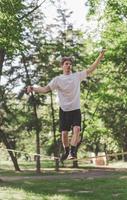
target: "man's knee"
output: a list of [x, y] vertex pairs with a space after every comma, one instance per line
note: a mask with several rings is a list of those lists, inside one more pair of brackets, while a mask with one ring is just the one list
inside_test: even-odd
[[80, 126], [74, 126], [73, 129], [75, 133], [80, 133]]
[[68, 132], [66, 131], [62, 131], [62, 139], [63, 147], [65, 148], [69, 146], [68, 136]]
[[62, 135], [64, 135], [64, 136], [68, 135], [68, 131], [62, 131]]
[[68, 140], [68, 132], [66, 131], [62, 131], [62, 140]]

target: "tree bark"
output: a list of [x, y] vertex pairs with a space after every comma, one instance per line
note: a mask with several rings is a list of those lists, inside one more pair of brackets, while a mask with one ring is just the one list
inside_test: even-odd
[[[18, 164], [17, 159], [14, 154], [13, 152], [8, 150], [8, 152], [14, 165], [15, 170], [17, 171], [21, 171]], [[11, 149], [11, 147], [8, 141], [5, 133], [1, 130], [0, 131], [0, 137], [7, 149]]]
[[59, 145], [57, 144], [56, 133], [55, 117], [55, 116], [54, 112], [55, 114], [54, 110], [53, 101], [52, 91], [51, 93], [51, 104], [52, 118], [53, 131], [54, 145], [54, 157], [58, 158], [56, 159], [55, 160], [55, 170], [58, 171], [59, 171], [59, 158], [58, 160], [59, 154]]
[[5, 49], [1, 48], [0, 49], [0, 79], [2, 75], [2, 70], [5, 57]]
[[[39, 174], [41, 171], [40, 155], [40, 126], [38, 122], [39, 122], [37, 113], [36, 100], [33, 93], [31, 93], [31, 94], [33, 105], [34, 120], [35, 118], [34, 123], [34, 124], [36, 135], [36, 154], [37, 152], [36, 161], [36, 172]], [[28, 71], [27, 67], [26, 58], [26, 57], [23, 53], [22, 56], [22, 62], [23, 62], [26, 74], [27, 81], [28, 85], [31, 85], [31, 82]]]
[[[124, 140], [123, 149], [123, 153], [126, 152], [127, 152], [127, 135], [126, 133]], [[127, 154], [124, 154], [123, 159], [124, 157], [124, 162], [127, 162]]]
[[39, 132], [37, 127], [36, 129], [36, 153], [38, 154], [36, 158], [36, 172], [39, 173], [41, 172], [41, 168], [40, 157], [40, 130]]

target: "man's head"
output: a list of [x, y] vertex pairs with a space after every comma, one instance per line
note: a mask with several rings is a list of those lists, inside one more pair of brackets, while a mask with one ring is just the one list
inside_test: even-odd
[[70, 74], [72, 69], [72, 62], [73, 62], [71, 57], [63, 57], [61, 60], [61, 66], [63, 70], [63, 73], [66, 74]]

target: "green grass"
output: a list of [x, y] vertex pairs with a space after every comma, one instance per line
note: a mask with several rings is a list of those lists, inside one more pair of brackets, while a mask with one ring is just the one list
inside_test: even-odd
[[[0, 175], [4, 181], [4, 176], [9, 177], [21, 176], [21, 180], [12, 181], [4, 182], [6, 181], [0, 182], [0, 200], [58, 200], [127, 200], [127, 171], [118, 171], [111, 173], [111, 176], [106, 178], [93, 178], [91, 177], [87, 178], [83, 178], [83, 176], [79, 179], [71, 179], [69, 175], [68, 178], [64, 178], [61, 174], [60, 176], [62, 170], [62, 175], [63, 174], [69, 174], [74, 173], [74, 169], [68, 169], [68, 171], [62, 169], [59, 173], [55, 172], [54, 169], [53, 163], [48, 161], [44, 162], [43, 160], [43, 167], [46, 166], [48, 171], [44, 171], [46, 168], [42, 168], [41, 176], [48, 175], [54, 175], [59, 174], [59, 178], [57, 179], [53, 177], [51, 180], [44, 179], [37, 179], [37, 177], [31, 177], [37, 175], [35, 171], [35, 162], [20, 162], [20, 167], [25, 170], [20, 173], [16, 173], [13, 168], [12, 162], [5, 162], [1, 161], [0, 170]], [[29, 177], [25, 180], [23, 176]], [[85, 170], [90, 167], [84, 167]], [[80, 173], [83, 170], [81, 169]]]
[[[34, 161], [28, 162], [30, 161], [18, 161], [19, 167], [20, 165], [21, 172], [16, 173], [14, 169], [13, 163], [10, 161], [6, 161], [0, 160], [0, 176], [25, 176], [29, 175], [27, 176], [32, 176], [36, 175], [36, 164]], [[41, 162], [41, 166], [42, 174], [49, 174], [50, 172], [50, 176], [52, 174], [56, 174], [55, 167], [55, 163], [52, 159], [51, 161], [44, 160], [42, 161]], [[72, 168], [72, 161], [69, 162], [66, 162], [65, 165], [65, 169], [67, 168], [69, 172], [69, 168], [71, 172]], [[95, 167], [88, 165], [84, 165], [86, 166], [80, 167], [86, 169], [95, 168]], [[60, 165], [60, 169], [63, 169], [62, 165]]]
[[[18, 176], [33, 175], [31, 176], [36, 175], [36, 163], [32, 161], [33, 162], [24, 161], [20, 161], [18, 162], [21, 170], [21, 172], [16, 173], [14, 169], [14, 167], [11, 161], [0, 161], [0, 176], [16, 176], [14, 175]], [[48, 168], [51, 172], [51, 174], [54, 174], [55, 172], [54, 168], [55, 170], [54, 162], [52, 161], [42, 161], [41, 166], [43, 166], [42, 170], [43, 172], [43, 169], [47, 169], [47, 174], [48, 172]]]
[[119, 174], [120, 175], [109, 177], [111, 178], [100, 178], [88, 180], [89, 179], [66, 179], [62, 178], [57, 180], [23, 180], [10, 182], [6, 182], [0, 183], [0, 200], [6, 199], [7, 200], [126, 200], [127, 198], [127, 178], [121, 179], [121, 175]]

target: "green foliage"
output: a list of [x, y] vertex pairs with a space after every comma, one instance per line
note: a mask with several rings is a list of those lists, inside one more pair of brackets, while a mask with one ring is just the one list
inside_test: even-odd
[[[123, 0], [122, 2], [117, 0], [113, 0], [109, 1], [107, 0], [103, 6], [103, 14], [99, 22], [99, 23], [103, 23], [103, 29], [100, 30], [100, 39], [99, 43], [107, 48], [107, 52], [105, 58], [105, 63], [108, 69], [110, 65], [110, 70], [107, 78], [104, 78], [105, 84], [107, 84], [107, 90], [100, 89], [105, 92], [101, 96], [102, 100], [98, 108], [98, 113], [100, 117], [103, 121], [108, 130], [112, 131], [113, 138], [115, 138], [120, 148], [123, 148], [125, 152], [126, 150], [127, 125], [126, 118], [127, 113], [126, 106], [127, 103], [126, 98], [126, 93], [127, 89], [126, 84], [126, 59], [127, 29], [126, 16], [127, 6], [127, 2]], [[96, 1], [92, 1], [95, 2], [91, 6], [94, 10]], [[98, 7], [101, 6], [102, 1], [98, 2]], [[98, 97], [101, 95], [98, 89]], [[93, 13], [97, 16], [100, 15], [97, 13]], [[102, 71], [105, 73], [105, 66]]]
[[[59, 65], [61, 56], [72, 56], [74, 63], [73, 71], [82, 70], [91, 64], [96, 58], [98, 54], [97, 50], [99, 46], [103, 46], [107, 48], [105, 57], [93, 77], [89, 77], [87, 81], [83, 81], [81, 85], [81, 107], [83, 119], [83, 126], [82, 133], [84, 136], [86, 149], [98, 153], [98, 151], [118, 151], [126, 146], [127, 128], [127, 122], [126, 118], [127, 114], [127, 99], [126, 94], [127, 90], [126, 81], [126, 74], [127, 30], [126, 14], [127, 4], [125, 0], [121, 2], [117, 0], [107, 0], [104, 2], [100, 0], [88, 0], [87, 4], [89, 8], [89, 21], [93, 16], [97, 17], [99, 24], [102, 28], [96, 29], [96, 33], [99, 37], [94, 37], [86, 32], [84, 33], [80, 30], [74, 30], [73, 25], [68, 21], [72, 13], [65, 9], [58, 7], [58, 16], [55, 25], [45, 23], [43, 13], [38, 10], [33, 13], [26, 15], [33, 7], [34, 3], [29, 6], [29, 2], [12, 0], [1, 0], [0, 5], [0, 46], [5, 49], [8, 55], [13, 55], [13, 60], [7, 60], [6, 67], [3, 65], [3, 74], [6, 79], [6, 83], [0, 89], [0, 100], [1, 104], [0, 115], [0, 125], [10, 136], [15, 135], [18, 149], [35, 152], [34, 142], [35, 138], [35, 130], [37, 127], [40, 132], [40, 144], [44, 152], [53, 153], [54, 147], [54, 143], [60, 136], [58, 126], [58, 104], [55, 102], [56, 96], [54, 92], [53, 97], [53, 104], [51, 104], [51, 95], [35, 95], [34, 102], [32, 96], [27, 96], [24, 92], [25, 88], [29, 83], [44, 86], [54, 77], [61, 73]], [[22, 85], [23, 90], [19, 92], [18, 99], [13, 92], [17, 85]], [[36, 104], [38, 121], [33, 114], [33, 105]], [[29, 77], [27, 76], [26, 67], [28, 71]], [[98, 12], [100, 7], [102, 12]], [[17, 56], [17, 49], [19, 54]]]
[[86, 5], [87, 6], [89, 7], [89, 15], [94, 15], [96, 13], [98, 5], [100, 1], [101, 0], [87, 0]]
[[20, 49], [21, 49], [22, 45], [21, 43], [22, 39], [23, 26], [23, 22], [21, 21], [20, 21], [19, 17], [23, 12], [23, 11], [25, 8], [25, 6], [21, 0], [15, 1], [17, 0], [1, 0], [0, 5], [0, 45], [2, 49], [3, 47], [8, 55], [12, 55], [15, 50]]

